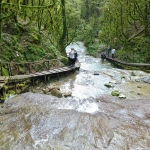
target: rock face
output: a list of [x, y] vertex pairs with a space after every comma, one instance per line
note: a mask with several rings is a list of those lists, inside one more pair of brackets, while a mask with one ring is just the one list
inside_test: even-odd
[[15, 150], [52, 150], [50, 149], [59, 150], [111, 150], [134, 150], [138, 149], [149, 150], [150, 144], [150, 120], [149, 122], [150, 114], [150, 99], [122, 100], [120, 101], [118, 97], [114, 97], [106, 95], [104, 95], [95, 100], [93, 99], [85, 99], [82, 101], [74, 100], [76, 99], [59, 98], [52, 96], [41, 94], [25, 93], [5, 101], [3, 108], [0, 108], [0, 149]]

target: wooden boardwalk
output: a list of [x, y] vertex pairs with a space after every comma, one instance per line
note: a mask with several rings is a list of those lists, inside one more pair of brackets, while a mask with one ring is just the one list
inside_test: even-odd
[[[43, 77], [44, 77], [45, 84], [48, 80], [49, 80], [51, 76], [57, 77], [58, 81], [59, 80], [59, 76], [62, 74], [66, 76], [66, 74], [70, 72], [74, 72], [75, 70], [79, 70], [80, 66], [79, 64], [74, 67], [64, 66], [66, 67], [61, 67], [56, 69], [52, 69], [45, 71], [38, 72], [21, 75], [7, 76], [0, 76], [0, 102], [2, 102], [5, 96], [6, 92], [7, 90], [7, 92], [13, 88], [16, 94], [18, 94], [24, 91], [26, 91], [31, 84], [34, 85], [35, 80], [40, 78]], [[22, 87], [23, 84], [21, 83], [26, 83], [26, 86]], [[8, 86], [5, 86], [6, 85]]]
[[50, 76], [55, 76], [59, 79], [60, 74], [62, 74], [66, 75], [67, 72], [72, 71], [79, 70], [79, 67], [81, 66], [77, 65], [79, 66], [71, 67], [68, 66], [55, 69], [53, 69], [45, 71], [37, 72], [23, 75], [7, 76], [0, 76], [0, 89], [2, 89], [6, 83], [7, 84], [9, 82], [16, 82], [27, 79], [31, 79], [31, 80], [34, 85], [34, 79], [40, 77], [42, 77], [43, 75], [44, 79], [45, 82], [49, 80]]
[[142, 63], [129, 63], [116, 59], [118, 58], [114, 58], [108, 57], [106, 55], [106, 60], [113, 63], [117, 65], [121, 64], [121, 65], [135, 67], [140, 68], [141, 70], [145, 69], [143, 70], [150, 70], [150, 64]]

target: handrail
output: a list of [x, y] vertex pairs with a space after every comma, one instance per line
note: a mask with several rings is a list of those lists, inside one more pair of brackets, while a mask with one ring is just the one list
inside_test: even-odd
[[46, 60], [45, 59], [41, 61], [29, 62], [20, 62], [22, 63], [14, 62], [4, 62], [0, 61], [0, 75], [3, 76], [4, 76], [4, 69], [9, 75], [10, 76], [22, 74], [27, 74], [34, 73], [39, 71], [43, 71], [57, 68], [63, 66], [64, 66], [59, 59], [56, 59]]
[[129, 63], [119, 60], [115, 58], [107, 57], [106, 55], [106, 60], [119, 63], [125, 65], [137, 67], [149, 67], [150, 69], [150, 64], [144, 63]]

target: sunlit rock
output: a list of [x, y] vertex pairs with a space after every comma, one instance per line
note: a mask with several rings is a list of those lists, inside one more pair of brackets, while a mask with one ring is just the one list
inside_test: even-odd
[[118, 97], [122, 99], [125, 99], [127, 97], [125, 95], [121, 93], [121, 95], [120, 93]]
[[50, 91], [49, 90], [47, 87], [46, 89], [42, 89], [43, 93], [46, 94]]
[[54, 84], [48, 86], [47, 87], [49, 90], [50, 91], [54, 89], [60, 90], [60, 87], [59, 87]]
[[72, 95], [72, 92], [71, 91], [67, 91], [63, 93], [64, 97], [67, 97]]

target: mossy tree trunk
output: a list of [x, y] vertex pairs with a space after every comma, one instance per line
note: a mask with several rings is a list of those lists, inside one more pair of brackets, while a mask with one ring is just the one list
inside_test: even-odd
[[65, 0], [61, 0], [62, 10], [61, 14], [62, 14], [63, 21], [62, 34], [59, 41], [60, 46], [60, 50], [63, 55], [65, 56], [66, 55], [65, 48], [66, 45], [64, 44], [67, 43], [67, 25], [66, 20], [65, 5]]
[[1, 40], [2, 32], [2, 0], [0, 0], [0, 38]]
[[150, 37], [149, 26], [149, 11], [150, 7], [147, 2], [145, 5], [144, 13], [145, 11], [144, 15], [144, 19], [145, 31], [145, 35], [149, 37]]

